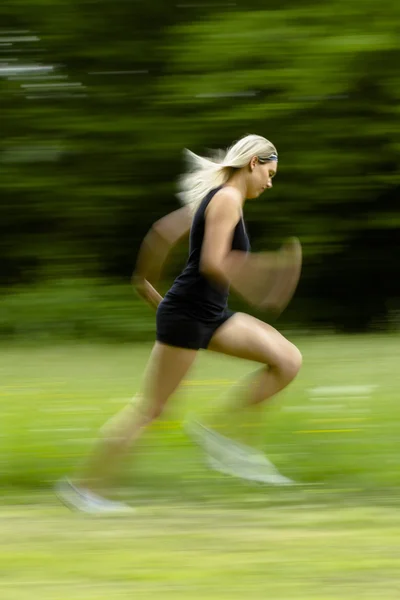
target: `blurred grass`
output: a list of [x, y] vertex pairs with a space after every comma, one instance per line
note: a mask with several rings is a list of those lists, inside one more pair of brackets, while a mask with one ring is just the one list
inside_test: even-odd
[[400, 521], [398, 510], [387, 508], [358, 508], [310, 505], [289, 509], [275, 508], [267, 510], [254, 505], [252, 510], [202, 507], [192, 508], [170, 505], [166, 507], [141, 506], [136, 516], [123, 519], [96, 519], [76, 517], [61, 509], [48, 506], [2, 509], [1, 516], [0, 560], [1, 564], [0, 596], [6, 600], [99, 600], [136, 598], [199, 599], [254, 599], [273, 598], [277, 600], [354, 600], [382, 598], [393, 600], [398, 598], [400, 583], [399, 537]]
[[[264, 436], [267, 453], [287, 475], [302, 483], [344, 487], [348, 486], [370, 490], [398, 485], [398, 441], [400, 437], [400, 411], [398, 401], [400, 386], [399, 336], [311, 336], [293, 339], [303, 351], [304, 365], [298, 379], [270, 406]], [[127, 402], [139, 387], [151, 345], [70, 344], [44, 346], [7, 344], [1, 347], [1, 373], [0, 396], [2, 420], [2, 434], [0, 441], [2, 478], [5, 485], [20, 488], [45, 488], [64, 472], [74, 467], [87, 453], [101, 423]], [[177, 488], [195, 499], [199, 489], [214, 492], [221, 478], [212, 476], [203, 466], [200, 452], [187, 441], [180, 424], [187, 411], [207, 411], [221, 394], [242, 375], [254, 369], [253, 364], [209, 353], [201, 353], [194, 369], [160, 422], [156, 423], [142, 441], [132, 469], [128, 466], [123, 475], [127, 482], [137, 481], [139, 490], [159, 488], [162, 481], [162, 494], [173, 494]], [[329, 389], [319, 392], [314, 390], [322, 386]], [[344, 388], [335, 391], [332, 386]]]
[[72, 515], [56, 502], [49, 488], [57, 477], [74, 469], [88, 453], [99, 426], [137, 391], [151, 345], [64, 344], [60, 345], [2, 344], [0, 370], [2, 492], [0, 558], [0, 597], [6, 600], [132, 598], [221, 598], [328, 599], [398, 598], [400, 589], [398, 440], [400, 432], [398, 399], [400, 386], [399, 336], [363, 336], [353, 337], [312, 335], [292, 338], [303, 352], [304, 366], [297, 380], [270, 407], [264, 435], [267, 453], [283, 472], [303, 484], [282, 490], [249, 485], [206, 471], [199, 450], [188, 442], [181, 428], [181, 420], [192, 410], [209, 411], [216, 397], [241, 375], [253, 369], [255, 365], [206, 353], [199, 356], [198, 364], [165, 415], [143, 439], [134, 458], [123, 468], [121, 496], [137, 506], [137, 514], [125, 519], [95, 519]]

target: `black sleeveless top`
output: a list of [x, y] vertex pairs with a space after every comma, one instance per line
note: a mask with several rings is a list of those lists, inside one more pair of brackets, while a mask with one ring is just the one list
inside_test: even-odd
[[[165, 296], [162, 305], [173, 307], [180, 310], [184, 314], [194, 318], [208, 322], [220, 318], [227, 306], [229, 289], [207, 279], [200, 271], [200, 259], [205, 228], [205, 210], [212, 199], [222, 186], [211, 191], [202, 201], [194, 216], [190, 232], [189, 256], [185, 267], [181, 274], [176, 278], [172, 286]], [[244, 222], [243, 216], [235, 227], [231, 249], [250, 252], [250, 245]]]

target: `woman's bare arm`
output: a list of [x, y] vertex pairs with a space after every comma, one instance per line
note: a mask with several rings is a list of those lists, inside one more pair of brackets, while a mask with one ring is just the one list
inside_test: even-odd
[[245, 258], [246, 252], [231, 251], [232, 241], [235, 228], [241, 217], [242, 209], [239, 193], [231, 188], [225, 188], [218, 192], [208, 206], [205, 213], [205, 228], [200, 261], [200, 271], [208, 278], [223, 286], [230, 285], [235, 265], [239, 265]]
[[140, 248], [135, 269], [132, 278], [132, 283], [140, 296], [153, 306], [157, 307], [162, 298], [155, 287], [160, 277], [162, 269], [169, 254], [173, 247], [184, 237], [189, 234], [192, 218], [192, 211], [186, 206], [169, 214], [155, 222], [145, 237]]
[[231, 246], [234, 230], [242, 215], [242, 208], [240, 196], [233, 188], [225, 188], [219, 192], [208, 206], [205, 217], [206, 221], [200, 268], [201, 272], [210, 279], [222, 285], [228, 285], [248, 303], [261, 309], [271, 310], [278, 314], [283, 311], [292, 297], [297, 286], [301, 269], [301, 247], [299, 242], [294, 238], [290, 240], [277, 252], [265, 252], [253, 254], [242, 251], [231, 250]]

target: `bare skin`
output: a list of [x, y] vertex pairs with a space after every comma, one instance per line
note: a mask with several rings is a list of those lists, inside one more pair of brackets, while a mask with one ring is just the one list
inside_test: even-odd
[[[272, 179], [276, 173], [277, 163], [273, 161], [263, 164], [255, 156], [246, 168], [240, 169], [212, 199], [205, 212], [205, 229], [200, 268], [204, 275], [223, 284], [227, 284], [251, 304], [263, 308], [273, 308], [278, 312], [283, 310], [292, 297], [298, 281], [301, 265], [301, 249], [297, 240], [290, 241], [278, 253], [248, 254], [230, 249], [234, 229], [241, 217], [245, 201], [259, 196], [264, 190], [272, 187]], [[136, 402], [127, 406], [104, 426], [98, 445], [78, 484], [89, 490], [102, 489], [106, 480], [129, 448], [139, 437], [148, 425], [161, 414], [169, 399], [189, 372], [198, 351], [168, 346], [156, 341], [145, 374], [142, 393], [136, 397]], [[236, 399], [234, 408], [259, 405], [286, 387], [295, 377], [301, 367], [301, 355], [297, 348], [272, 327], [249, 315], [237, 313], [216, 331], [209, 345], [209, 350], [260, 363], [260, 367], [241, 389], [240, 399]], [[165, 217], [153, 225], [142, 245], [133, 279], [136, 290], [152, 306], [157, 307], [162, 298], [155, 287], [170, 249], [190, 231], [191, 211], [186, 207]]]

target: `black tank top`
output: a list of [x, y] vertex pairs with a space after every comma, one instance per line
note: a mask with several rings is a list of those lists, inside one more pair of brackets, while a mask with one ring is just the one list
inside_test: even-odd
[[[176, 278], [172, 286], [165, 296], [162, 304], [176, 307], [184, 314], [200, 320], [209, 321], [219, 318], [226, 308], [229, 293], [229, 289], [207, 279], [200, 271], [200, 259], [205, 228], [205, 210], [212, 199], [222, 186], [211, 191], [202, 201], [193, 218], [190, 234], [189, 256], [185, 267], [181, 274]], [[242, 217], [235, 228], [231, 246], [233, 250], [250, 251], [250, 245], [244, 222]]]

